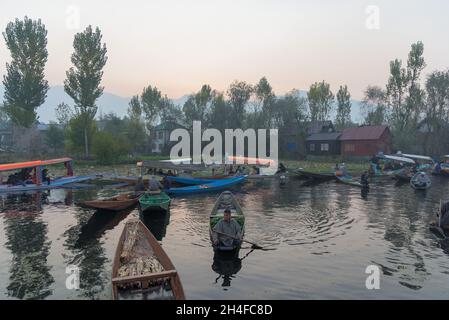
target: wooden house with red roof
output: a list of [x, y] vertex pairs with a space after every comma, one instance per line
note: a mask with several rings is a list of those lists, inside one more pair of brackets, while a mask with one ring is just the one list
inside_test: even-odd
[[391, 143], [392, 140], [391, 133], [388, 127], [389, 126], [382, 125], [378, 126], [363, 126], [344, 129], [339, 139], [341, 144], [341, 153], [342, 157], [369, 157], [381, 152], [385, 154], [390, 154], [392, 150]]

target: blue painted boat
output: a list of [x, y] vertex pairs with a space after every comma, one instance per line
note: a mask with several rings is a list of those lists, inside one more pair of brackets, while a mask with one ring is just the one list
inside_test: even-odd
[[165, 176], [165, 178], [171, 182], [173, 182], [188, 185], [197, 185], [206, 184], [217, 181], [216, 179], [193, 178], [189, 177], [169, 176]]
[[241, 176], [227, 179], [217, 180], [204, 184], [190, 186], [184, 187], [172, 188], [165, 190], [166, 193], [174, 195], [196, 194], [223, 190], [239, 184], [245, 181], [247, 177], [247, 175]]
[[73, 176], [57, 178], [51, 181], [50, 184], [44, 183], [38, 185], [34, 184], [16, 185], [0, 185], [0, 193], [7, 193], [22, 192], [40, 190], [45, 190], [59, 188], [75, 183], [91, 180], [98, 178], [98, 175], [90, 175], [86, 176]]

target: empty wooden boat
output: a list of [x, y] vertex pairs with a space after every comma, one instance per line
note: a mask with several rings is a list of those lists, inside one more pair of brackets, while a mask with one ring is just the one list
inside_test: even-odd
[[119, 211], [124, 210], [133, 206], [137, 204], [139, 200], [140, 194], [128, 193], [130, 194], [123, 194], [115, 196], [110, 198], [97, 200], [86, 201], [79, 203], [79, 206], [100, 210]]
[[139, 219], [132, 219], [126, 223], [123, 231], [120, 237], [116, 251], [112, 271], [112, 299], [167, 300], [185, 300], [184, 291], [177, 271], [167, 255], [153, 235]]

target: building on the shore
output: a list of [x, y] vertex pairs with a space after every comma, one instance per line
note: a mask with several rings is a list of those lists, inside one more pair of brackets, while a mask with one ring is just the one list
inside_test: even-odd
[[306, 147], [308, 155], [321, 156], [335, 156], [340, 155], [340, 142], [339, 138], [342, 133], [336, 132], [324, 133], [317, 133], [313, 134], [306, 138]]
[[279, 138], [280, 154], [285, 157], [296, 158], [303, 158], [309, 155], [309, 151], [307, 139], [311, 136], [316, 134], [325, 133], [334, 133], [335, 131], [332, 121], [327, 120], [325, 121], [307, 121], [301, 122], [286, 132], [281, 130], [279, 132]]
[[390, 154], [392, 149], [392, 140], [391, 133], [388, 127], [389, 126], [382, 125], [378, 126], [363, 126], [344, 129], [339, 139], [341, 142], [341, 154], [343, 158], [360, 157], [370, 157], [380, 152], [386, 154]]
[[170, 147], [176, 143], [174, 142], [170, 142], [170, 135], [173, 130], [180, 128], [188, 129], [174, 121], [165, 121], [155, 127], [151, 131], [151, 152], [157, 154], [162, 154], [169, 153]]

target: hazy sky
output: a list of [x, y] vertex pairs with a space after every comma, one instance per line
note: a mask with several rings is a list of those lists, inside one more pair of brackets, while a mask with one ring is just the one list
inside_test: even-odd
[[[46, 69], [47, 78], [51, 85], [62, 84], [69, 66], [74, 34], [81, 31], [89, 24], [100, 27], [107, 45], [109, 58], [105, 71], [103, 83], [107, 91], [124, 96], [136, 95], [145, 85], [155, 85], [172, 99], [196, 91], [205, 83], [224, 91], [233, 80], [243, 80], [253, 83], [265, 75], [278, 95], [295, 88], [307, 89], [312, 82], [328, 80], [334, 93], [340, 84], [347, 84], [354, 98], [361, 98], [363, 90], [370, 84], [385, 86], [388, 76], [389, 61], [395, 58], [406, 60], [411, 43], [420, 40], [424, 42], [427, 66], [425, 73], [449, 67], [449, 1], [441, 0], [413, 1], [407, 0], [337, 0], [305, 1], [295, 0], [166, 0], [162, 1], [144, 0], [46, 0], [2, 0], [0, 7], [0, 29], [4, 30], [8, 22], [17, 17], [41, 18], [48, 29], [48, 41], [49, 59]], [[10, 58], [2, 37], [0, 44], [0, 77], [5, 73], [5, 64]], [[370, 4], [379, 7], [379, 29], [367, 28], [375, 25], [374, 11], [366, 12]]]

